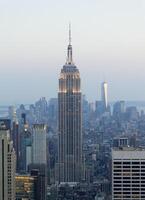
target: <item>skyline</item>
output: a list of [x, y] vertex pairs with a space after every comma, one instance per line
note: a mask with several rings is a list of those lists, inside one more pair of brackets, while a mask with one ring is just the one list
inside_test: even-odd
[[142, 90], [142, 86], [145, 85], [144, 72], [145, 74], [145, 59], [144, 55], [145, 47], [145, 13], [144, 15], [145, 3], [143, 0], [138, 1], [136, 0], [121, 1], [115, 2], [115, 0], [91, 1], [78, 1], [68, 2], [64, 0], [60, 2], [54, 1], [53, 2], [44, 0], [40, 2], [32, 0], [30, 3], [28, 0], [21, 2], [17, 0], [12, 1], [8, 0], [6, 1], [2, 0], [0, 3], [0, 41], [1, 45], [0, 50], [0, 55], [1, 78], [0, 82], [1, 98], [1, 104], [32, 103], [40, 97], [44, 96], [48, 98], [57, 96], [58, 88], [58, 78], [60, 69], [64, 65], [66, 58], [68, 39], [68, 22], [71, 21], [72, 27], [72, 40], [74, 56], [74, 61], [80, 70], [82, 81], [82, 93], [86, 95], [89, 100], [93, 101], [100, 98], [100, 89], [102, 81], [107, 81], [108, 85], [108, 91], [109, 101], [124, 100], [145, 100], [145, 94]]

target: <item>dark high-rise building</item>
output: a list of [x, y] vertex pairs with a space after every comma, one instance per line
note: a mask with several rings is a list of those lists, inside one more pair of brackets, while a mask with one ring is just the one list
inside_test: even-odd
[[19, 129], [19, 125], [17, 121], [13, 121], [12, 126], [12, 134], [13, 146], [15, 150], [16, 156], [16, 167], [17, 173], [19, 171], [20, 167], [20, 138]]
[[28, 170], [28, 166], [30, 162], [31, 164], [31, 153], [32, 137], [30, 130], [29, 132], [27, 125], [25, 125], [21, 131], [20, 136], [20, 171], [26, 172]]
[[27, 114], [23, 113], [21, 115], [22, 124], [25, 125], [26, 123], [26, 115]]
[[[35, 169], [30, 170], [30, 174], [26, 173], [24, 174], [16, 174], [15, 178], [16, 188], [16, 200], [24, 200], [22, 199], [29, 200], [45, 200], [45, 196], [46, 194], [44, 184], [45, 180], [44, 177], [46, 177], [42, 174], [41, 169], [43, 169], [43, 166], [39, 167], [39, 169], [37, 169], [37, 166], [31, 166], [31, 167]], [[36, 167], [36, 169], [34, 168]]]
[[71, 32], [69, 28], [69, 43], [67, 53], [67, 59], [66, 63], [61, 70], [59, 81], [58, 104], [58, 119], [59, 141], [58, 168], [59, 169], [58, 174], [58, 178], [59, 182], [79, 182], [81, 178], [82, 156], [82, 119], [81, 86], [81, 82], [80, 75], [79, 71], [73, 62], [72, 55]]
[[38, 200], [46, 200], [47, 190], [47, 181], [46, 172], [47, 174], [46, 169], [46, 165], [44, 164], [30, 164], [29, 167], [29, 171], [31, 174], [31, 176], [35, 177], [35, 181], [36, 193], [37, 198], [34, 199]]

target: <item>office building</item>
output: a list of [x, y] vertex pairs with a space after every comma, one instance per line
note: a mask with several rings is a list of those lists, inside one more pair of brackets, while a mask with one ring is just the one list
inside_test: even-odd
[[20, 165], [19, 163], [20, 166], [19, 171], [26, 172], [27, 172], [28, 168], [28, 164], [31, 163], [31, 157], [32, 159], [31, 151], [32, 139], [32, 135], [30, 131], [29, 130], [28, 125], [25, 124], [24, 127], [22, 127], [20, 135], [20, 157], [19, 161]]
[[13, 121], [12, 126], [12, 135], [13, 145], [16, 155], [16, 171], [19, 171], [20, 169], [20, 138], [19, 125], [17, 121]]
[[30, 170], [30, 174], [16, 174], [15, 178], [16, 184], [16, 200], [41, 200], [45, 199], [45, 196], [42, 196], [45, 194], [44, 189], [45, 191], [43, 180], [44, 182], [44, 179], [41, 174], [39, 170], [37, 169], [32, 169], [34, 170]]
[[52, 130], [56, 130], [57, 129], [57, 125], [58, 119], [57, 121], [58, 117], [58, 99], [56, 98], [52, 98], [49, 100], [48, 111], [48, 118], [49, 126], [50, 126], [54, 129]]
[[113, 106], [113, 116], [118, 119], [121, 119], [123, 115], [125, 112], [125, 102], [123, 101], [119, 101], [115, 102], [115, 104]]
[[3, 124], [1, 120], [0, 127], [0, 200], [15, 200], [15, 168], [16, 162], [15, 153], [13, 148], [13, 144], [10, 138], [10, 133], [6, 126], [4, 122]]
[[145, 200], [145, 149], [140, 148], [136, 149], [132, 147], [121, 147], [119, 148], [114, 148], [112, 151], [112, 200]]
[[58, 171], [58, 182], [76, 182], [80, 181], [81, 177], [82, 157], [82, 110], [81, 87], [81, 83], [80, 74], [78, 68], [74, 64], [72, 57], [71, 33], [69, 29], [69, 43], [67, 53], [67, 59], [66, 63], [61, 70], [59, 81], [58, 104], [58, 121], [59, 141], [59, 145], [58, 166], [59, 164]]
[[125, 147], [129, 146], [129, 142], [128, 138], [124, 136], [119, 136], [121, 137], [117, 137], [113, 138], [113, 147]]
[[47, 164], [47, 159], [46, 159], [47, 157], [46, 152], [47, 154], [46, 148], [47, 150], [46, 145], [46, 126], [43, 124], [35, 124], [33, 125], [32, 142], [32, 163], [35, 164]]
[[33, 125], [32, 138], [32, 162], [29, 166], [29, 171], [38, 171], [39, 175], [39, 182], [40, 186], [39, 189], [40, 193], [39, 196], [39, 200], [45, 200], [46, 198], [47, 180], [47, 155], [46, 138], [46, 125], [42, 124], [35, 124]]
[[104, 105], [102, 101], [96, 101], [95, 108], [96, 117], [100, 117], [104, 112]]
[[28, 200], [32, 199], [30, 200], [36, 200], [36, 193], [35, 178], [33, 176], [27, 175], [16, 175], [15, 179], [16, 183], [16, 200], [21, 200], [23, 199]]

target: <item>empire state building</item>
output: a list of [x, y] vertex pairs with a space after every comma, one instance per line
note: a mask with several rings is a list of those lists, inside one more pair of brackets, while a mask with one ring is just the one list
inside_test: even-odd
[[58, 104], [58, 125], [59, 137], [58, 170], [58, 182], [79, 182], [81, 178], [82, 158], [82, 118], [81, 87], [81, 83], [80, 74], [78, 68], [74, 65], [72, 57], [71, 33], [71, 31], [69, 27], [69, 43], [67, 51], [67, 59], [66, 63], [61, 70], [59, 81]]

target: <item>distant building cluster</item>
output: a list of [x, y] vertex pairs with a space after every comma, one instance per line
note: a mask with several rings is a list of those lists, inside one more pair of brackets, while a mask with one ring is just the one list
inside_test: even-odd
[[69, 30], [69, 43], [67, 51], [67, 59], [65, 65], [62, 67], [59, 78], [59, 83], [58, 98], [52, 98], [48, 101], [43, 97], [35, 103], [30, 105], [9, 106], [8, 111], [8, 116], [0, 118], [0, 200], [145, 200], [145, 114], [143, 109], [139, 110], [137, 104], [129, 104], [122, 100], [112, 103], [108, 99], [108, 85], [106, 81], [101, 84], [101, 98], [92, 103], [88, 101], [84, 94], [82, 96], [81, 85], [81, 78], [80, 73], [76, 65], [74, 64], [72, 55], [71, 30]]

